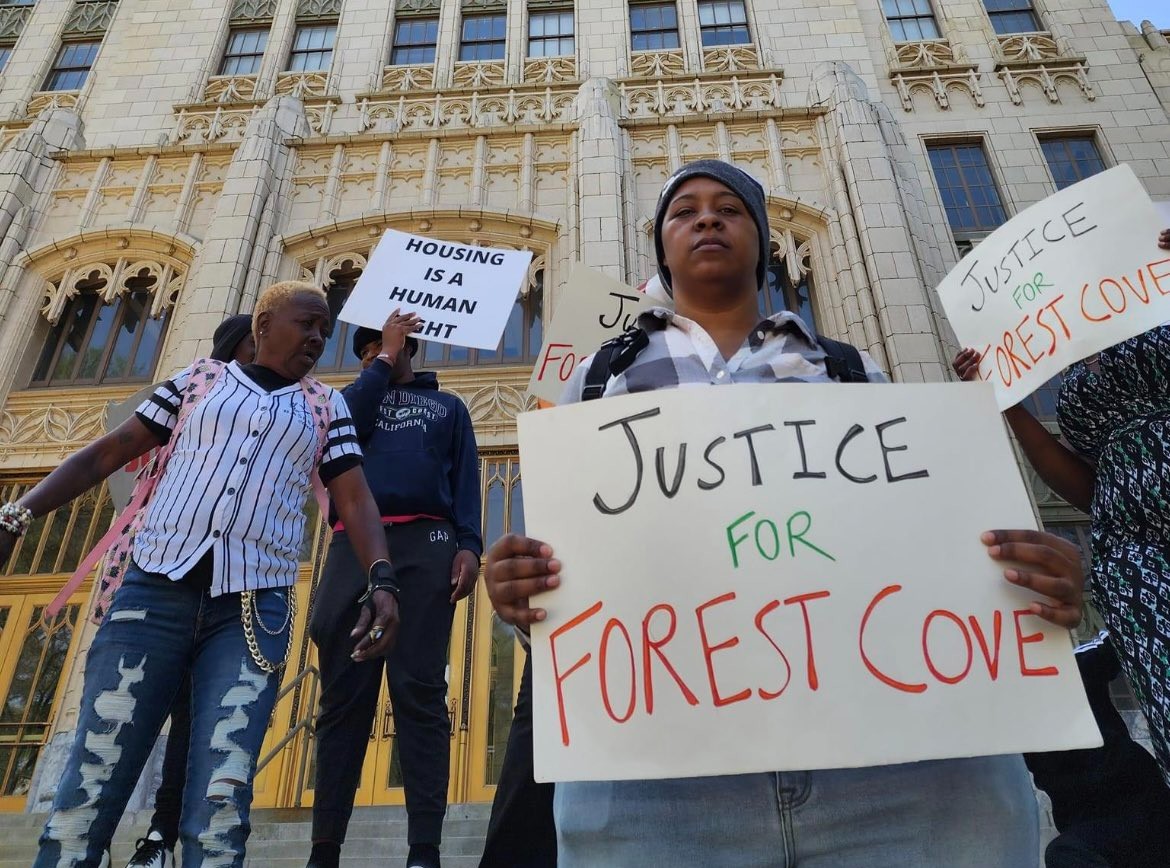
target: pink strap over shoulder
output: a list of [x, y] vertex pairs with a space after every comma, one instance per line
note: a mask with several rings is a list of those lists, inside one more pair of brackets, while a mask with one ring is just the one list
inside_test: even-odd
[[[225, 363], [210, 359], [199, 359], [193, 365], [181, 398], [176, 424], [167, 443], [159, 452], [151, 463], [140, 472], [129, 504], [119, 515], [111, 528], [86, 556], [46, 609], [45, 614], [50, 619], [54, 619], [102, 558], [123, 540], [129, 545], [132, 540], [132, 533], [142, 514], [173, 451], [177, 438], [192, 410], [211, 390], [226, 367]], [[120, 584], [129, 555], [127, 550], [101, 580], [101, 588], [95, 606], [95, 614], [104, 612], [113, 593]]]

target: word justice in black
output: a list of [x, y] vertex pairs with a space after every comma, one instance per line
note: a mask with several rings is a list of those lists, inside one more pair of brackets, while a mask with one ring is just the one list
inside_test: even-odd
[[[755, 488], [780, 479], [825, 480], [832, 474], [859, 486], [884, 480], [887, 485], [930, 477], [927, 469], [910, 469], [909, 456], [893, 457], [910, 449], [896, 429], [909, 421], [903, 416], [876, 423], [870, 428], [856, 422], [843, 430], [835, 430], [812, 419], [788, 420], [777, 425], [769, 423], [731, 432], [698, 444], [683, 441], [674, 448], [643, 443], [645, 428], [638, 423], [661, 415], [661, 409], [656, 408], [614, 420], [597, 428], [600, 433], [623, 434], [632, 454], [632, 477], [622, 492], [594, 493], [593, 504], [601, 514], [618, 515], [632, 508], [638, 500], [645, 486], [646, 466], [652, 457], [658, 489], [670, 500], [688, 483], [703, 491], [713, 491], [726, 483], [732, 475], [739, 474]], [[777, 455], [788, 466], [778, 475], [773, 469]]]

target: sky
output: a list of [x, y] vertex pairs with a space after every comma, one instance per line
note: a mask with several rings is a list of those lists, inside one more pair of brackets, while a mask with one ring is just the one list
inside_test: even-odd
[[1141, 21], [1148, 19], [1161, 28], [1170, 29], [1170, 0], [1108, 0], [1118, 20], [1129, 20], [1140, 26]]

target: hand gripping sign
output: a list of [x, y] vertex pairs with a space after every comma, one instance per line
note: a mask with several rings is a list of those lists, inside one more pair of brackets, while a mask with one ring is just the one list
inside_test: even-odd
[[560, 400], [566, 383], [576, 367], [605, 341], [620, 334], [630, 327], [641, 312], [660, 303], [638, 291], [597, 271], [576, 263], [573, 267], [568, 279], [558, 298], [548, 333], [528, 386], [529, 393], [541, 400], [554, 403]]
[[533, 626], [535, 758], [538, 781], [638, 779], [877, 765], [939, 758], [1090, 747], [1101, 743], [1072, 654], [1069, 634], [1029, 613], [1033, 595], [1008, 583], [979, 538], [989, 528], [1035, 528], [1035, 518], [989, 388], [940, 384], [891, 385], [777, 384], [645, 393], [521, 414], [519, 423], [527, 533], [550, 544], [563, 565], [561, 587], [536, 599], [549, 618]]
[[950, 272], [937, 289], [958, 342], [983, 354], [978, 376], [993, 383], [999, 409], [1012, 407], [1069, 365], [1170, 319], [1170, 253], [1157, 247], [1157, 236], [1164, 222], [1130, 167], [1122, 165], [1080, 182], [1023, 211], [986, 238]]
[[374, 251], [338, 317], [344, 321], [380, 330], [392, 310], [418, 314], [424, 323], [416, 336], [428, 341], [489, 350], [494, 350], [499, 344], [520, 288], [524, 285], [532, 255], [530, 251], [488, 248], [442, 241], [388, 229]]

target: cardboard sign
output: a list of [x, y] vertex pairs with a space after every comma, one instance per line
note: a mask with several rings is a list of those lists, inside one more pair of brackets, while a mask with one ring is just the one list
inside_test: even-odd
[[523, 414], [518, 420], [527, 534], [550, 544], [563, 564], [561, 587], [533, 599], [549, 616], [533, 628], [536, 776], [540, 781], [638, 779], [878, 765], [939, 758], [1091, 747], [1101, 743], [1074, 661], [1069, 635], [1028, 612], [1034, 596], [1008, 583], [979, 538], [986, 529], [1036, 527], [1027, 494], [989, 387], [972, 384], [777, 384], [674, 390], [625, 396]]
[[[153, 460], [158, 450], [156, 448], [130, 462], [107, 478], [107, 490], [116, 511], [120, 512], [129, 504], [138, 473]], [[120, 403], [111, 402], [107, 405], [106, 416], [106, 432], [111, 432], [132, 416], [138, 407], [154, 393], [159, 384], [154, 384], [138, 391]]]
[[634, 322], [640, 313], [660, 303], [641, 292], [576, 262], [564, 287], [528, 387], [528, 392], [539, 399], [556, 404], [560, 400], [566, 383], [576, 367], [605, 341], [622, 333]]
[[380, 330], [390, 313], [397, 309], [420, 316], [424, 323], [416, 336], [429, 341], [494, 351], [499, 344], [520, 288], [524, 285], [532, 255], [530, 251], [487, 248], [449, 242], [388, 230], [378, 245], [338, 317], [344, 321]]
[[941, 300], [960, 344], [981, 351], [980, 377], [994, 384], [999, 409], [1010, 408], [1069, 365], [1170, 319], [1170, 253], [1157, 247], [1157, 236], [1164, 222], [1130, 167], [1122, 165], [1080, 182], [1023, 211], [984, 240], [953, 269], [938, 287]]

